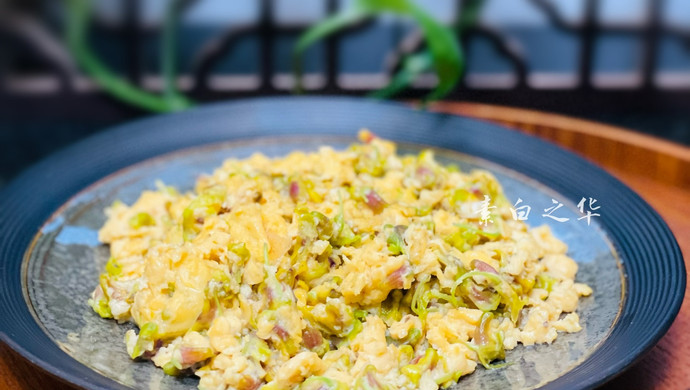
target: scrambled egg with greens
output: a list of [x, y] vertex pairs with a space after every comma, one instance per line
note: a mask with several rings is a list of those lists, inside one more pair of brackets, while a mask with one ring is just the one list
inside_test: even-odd
[[[544, 226], [532, 229], [512, 216], [511, 207], [494, 176], [485, 171], [464, 172], [438, 164], [430, 150], [415, 156], [397, 156], [395, 145], [362, 130], [359, 143], [342, 152], [324, 147], [310, 154], [298, 152], [272, 160], [258, 153], [245, 160], [229, 159], [211, 175], [199, 178], [194, 193], [183, 194], [160, 184], [158, 191], [145, 191], [132, 206], [117, 202], [106, 210], [108, 218], [98, 235], [101, 241], [110, 245], [111, 257], [88, 304], [102, 317], [134, 322], [140, 329], [126, 332], [125, 345], [132, 359], [150, 359], [169, 375], [197, 374], [200, 389], [434, 389], [448, 387], [476, 369], [477, 364], [493, 369], [516, 344], [552, 343], [558, 333], [581, 331], [576, 310], [579, 297], [591, 294], [589, 286], [574, 282], [577, 264], [566, 255], [567, 247]], [[478, 209], [486, 199], [491, 199], [490, 218], [484, 219]]]

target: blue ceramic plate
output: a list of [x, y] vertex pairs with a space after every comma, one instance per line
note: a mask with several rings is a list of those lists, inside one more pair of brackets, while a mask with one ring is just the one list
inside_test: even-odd
[[[129, 361], [122, 339], [128, 326], [99, 318], [85, 303], [108, 256], [108, 248], [98, 243], [96, 232], [105, 220], [103, 209], [117, 198], [130, 204], [143, 189], [153, 188], [157, 178], [184, 190], [191, 188], [197, 175], [209, 172], [227, 157], [245, 157], [256, 151], [275, 156], [295, 150], [313, 150], [324, 144], [343, 149], [352, 141], [357, 130], [365, 126], [383, 137], [400, 142], [400, 153], [418, 153], [422, 147], [434, 147], [441, 161], [458, 165], [464, 170], [483, 168], [495, 173], [509, 198], [531, 208], [527, 223], [534, 226], [546, 224], [569, 246], [569, 255], [580, 263], [577, 279], [592, 286], [595, 294], [581, 300], [578, 310], [583, 328], [582, 332], [560, 335], [552, 345], [520, 346], [507, 354], [506, 360], [513, 363], [497, 371], [480, 369], [462, 379], [457, 387], [516, 389], [582, 389], [596, 387], [622, 371], [653, 346], [667, 330], [679, 310], [685, 287], [685, 271], [681, 253], [669, 229], [655, 212], [633, 192], [599, 168], [551, 144], [493, 125], [459, 117], [416, 111], [399, 105], [351, 99], [318, 97], [247, 100], [209, 106], [174, 115], [158, 117], [115, 128], [68, 148], [29, 169], [6, 189], [0, 199], [0, 333], [2, 340], [40, 367], [79, 386], [90, 388], [194, 388], [197, 379], [168, 377], [150, 363]], [[558, 203], [563, 205], [550, 214], [547, 210]]]

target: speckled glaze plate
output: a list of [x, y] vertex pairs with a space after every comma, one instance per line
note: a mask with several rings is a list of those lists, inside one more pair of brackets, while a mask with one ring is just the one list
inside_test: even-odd
[[[384, 137], [400, 142], [400, 153], [417, 153], [425, 146], [435, 147], [440, 161], [457, 164], [464, 170], [483, 168], [495, 173], [510, 199], [532, 208], [526, 222], [533, 226], [547, 224], [569, 247], [568, 254], [580, 264], [577, 280], [591, 285], [595, 294], [581, 300], [578, 310], [583, 330], [573, 334], [561, 334], [552, 345], [520, 346], [507, 353], [508, 367], [489, 371], [482, 368], [461, 379], [457, 389], [582, 389], [596, 387], [623, 370], [654, 345], [666, 331], [679, 310], [685, 287], [685, 271], [681, 253], [669, 229], [655, 212], [633, 192], [599, 168], [553, 145], [497, 126], [465, 118], [417, 111], [395, 104], [343, 98], [272, 98], [217, 104], [174, 115], [158, 117], [115, 128], [81, 142], [37, 164], [12, 183], [0, 197], [0, 331], [1, 340], [47, 371], [85, 388], [124, 388], [165, 389], [194, 388], [198, 381], [195, 377], [175, 378], [167, 376], [150, 362], [131, 362], [124, 348], [123, 335], [130, 326], [99, 318], [85, 303], [108, 256], [108, 248], [98, 243], [97, 230], [105, 220], [103, 209], [117, 199], [131, 204], [142, 190], [154, 188], [156, 179], [184, 190], [191, 189], [197, 176], [210, 171], [228, 157], [245, 157], [257, 151], [276, 157], [294, 150], [313, 150], [324, 144], [343, 149], [354, 140], [355, 131], [364, 126]], [[563, 205], [547, 216], [554, 201]], [[587, 224], [586, 211], [596, 214]], [[577, 207], [584, 197], [583, 210]]]

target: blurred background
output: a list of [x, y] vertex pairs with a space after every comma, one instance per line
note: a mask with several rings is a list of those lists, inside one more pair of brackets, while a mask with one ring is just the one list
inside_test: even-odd
[[[292, 94], [296, 89], [295, 46], [309, 28], [328, 26], [328, 16], [343, 14], [358, 0], [61, 0], [0, 0], [0, 188], [26, 166], [49, 153], [105, 127], [159, 112], [174, 111], [205, 102], [255, 96]], [[443, 99], [514, 106], [555, 112], [617, 124], [690, 146], [690, 0], [416, 0], [417, 6], [454, 34], [462, 51], [463, 73]], [[403, 88], [396, 89], [395, 99], [423, 99], [440, 79], [425, 62], [404, 62], [427, 46], [414, 17], [399, 13], [377, 12], [341, 26], [335, 33], [314, 41], [300, 56], [302, 93], [365, 95], [388, 85], [396, 74], [408, 72]]]

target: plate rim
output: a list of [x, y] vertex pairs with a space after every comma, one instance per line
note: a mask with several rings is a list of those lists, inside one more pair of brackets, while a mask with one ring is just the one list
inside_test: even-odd
[[[181, 113], [145, 118], [110, 128], [62, 150], [37, 163], [14, 180], [0, 193], [0, 204], [4, 204], [9, 199], [27, 188], [27, 184], [41, 175], [42, 169], [58, 162], [64, 162], [77, 159], [72, 156], [92, 144], [104, 143], [110, 137], [117, 135], [124, 135], [134, 129], [157, 124], [161, 125], [177, 118], [201, 115], [223, 108], [236, 108], [244, 104], [253, 105], [312, 105], [317, 104], [316, 100], [372, 109], [379, 107], [390, 110], [411, 113], [415, 111], [400, 103], [386, 102], [374, 102], [364, 99], [344, 97], [272, 97], [250, 99], [210, 104]], [[666, 312], [665, 321], [657, 326], [655, 333], [644, 345], [633, 348], [627, 359], [620, 360], [606, 369], [605, 374], [579, 388], [589, 388], [597, 386], [619, 374], [639, 359], [656, 344], [666, 332], [675, 318], [682, 302], [686, 281], [685, 266], [674, 236], [660, 216], [643, 200], [626, 186], [602, 169], [563, 149], [530, 136], [511, 131], [526, 142], [554, 150], [559, 154], [594, 168], [597, 173], [629, 193], [639, 203], [646, 207], [650, 213], [648, 217], [655, 218], [676, 260], [680, 262], [680, 272], [676, 294], [673, 304]], [[0, 339], [13, 349], [33, 363], [60, 379], [82, 387], [102, 386], [88, 381], [88, 377], [76, 376], [71, 372], [57, 367], [49, 361], [29, 351], [25, 343], [19, 342], [8, 335], [4, 321], [0, 317]], [[476, 119], [445, 114], [425, 112], [421, 113], [417, 112], [427, 118], [443, 118], [460, 123], [460, 119], [475, 126], [483, 127], [496, 132], [507, 131], [504, 126], [484, 122]], [[72, 193], [68, 198], [60, 201], [57, 208], [53, 209], [42, 222], [46, 222], [75, 196], [109, 177], [144, 161], [138, 160], [116, 169]], [[555, 191], [560, 192], [526, 173], [491, 159], [474, 155], [462, 150], [445, 148], [474, 157], [516, 172], [540, 183]], [[619, 326], [628, 303], [628, 293], [623, 289], [623, 299], [621, 312], [614, 322], [612, 329]], [[105, 387], [119, 386], [126, 387], [92, 370], [67, 355], [75, 364], [85, 367], [94, 374], [108, 380]], [[617, 243], [606, 226], [602, 223], [602, 227], [611, 241], [616, 252], [621, 253]], [[545, 384], [542, 388], [559, 388], [553, 386], [559, 379], [569, 376], [571, 369], [561, 376]], [[162, 158], [163, 154], [184, 152], [178, 148], [164, 153], [155, 153], [145, 160]], [[629, 288], [627, 267], [623, 264], [624, 281], [623, 288]], [[10, 276], [4, 266], [0, 269], [0, 280], [6, 280]], [[240, 142], [243, 137], [236, 137], [231, 134], [225, 141]], [[0, 242], [0, 254], [7, 249], [7, 239]], [[30, 246], [23, 248], [19, 262], [23, 264], [23, 255]], [[590, 354], [580, 365], [592, 358]], [[0, 309], [0, 314], [5, 311], [4, 304]], [[8, 213], [0, 211], [0, 218]], [[317, 133], [321, 135], [333, 136], [333, 134]], [[605, 339], [598, 348], [606, 345]], [[191, 148], [201, 146], [192, 144]], [[31, 242], [35, 239], [32, 233]], [[0, 292], [5, 293], [4, 288]]]
[[[296, 135], [262, 136], [249, 139], [224, 141], [187, 147], [149, 158], [113, 172], [90, 184], [73, 195], [51, 214], [33, 237], [23, 256], [21, 271], [22, 287], [25, 301], [34, 320], [53, 343], [69, 355], [68, 350], [62, 347], [59, 341], [52, 336], [41, 322], [36, 308], [31, 299], [29, 291], [29, 264], [32, 254], [46, 227], [51, 225], [61, 217], [65, 210], [77, 205], [81, 198], [86, 197], [100, 186], [105, 185], [112, 180], [116, 180], [140, 170], [154, 167], [185, 156], [194, 156], [206, 151], [215, 152], [240, 148], [262, 147], [266, 145], [277, 145], [283, 143], [296, 144], [307, 141], [313, 149], [316, 145], [332, 146], [337, 143], [345, 145], [357, 142], [355, 135], [324, 135], [316, 134], [311, 137], [301, 134]], [[431, 149], [438, 157], [465, 162], [507, 176], [536, 188], [543, 193], [558, 199], [563, 199], [562, 204], [573, 211], [577, 209], [576, 204], [546, 185], [530, 177], [526, 174], [477, 156], [451, 149], [419, 143], [413, 144], [402, 141], [395, 144], [400, 149]], [[593, 227], [600, 230], [601, 237], [613, 257], [621, 284], [620, 300], [617, 305], [618, 310], [604, 336], [594, 344], [586, 354], [568, 366], [562, 374], [564, 375], [585, 360], [603, 343], [620, 319], [626, 299], [626, 283], [624, 267], [615, 247], [603, 228], [595, 221]], [[109, 377], [116, 382], [126, 387], [128, 385]], [[98, 373], [107, 377], [95, 368], [87, 366]], [[81, 364], [85, 364], [70, 355], [75, 360]], [[543, 386], [551, 381], [542, 382]], [[86, 198], [85, 203], [91, 202]], [[205, 171], [201, 175], [210, 173]]]

